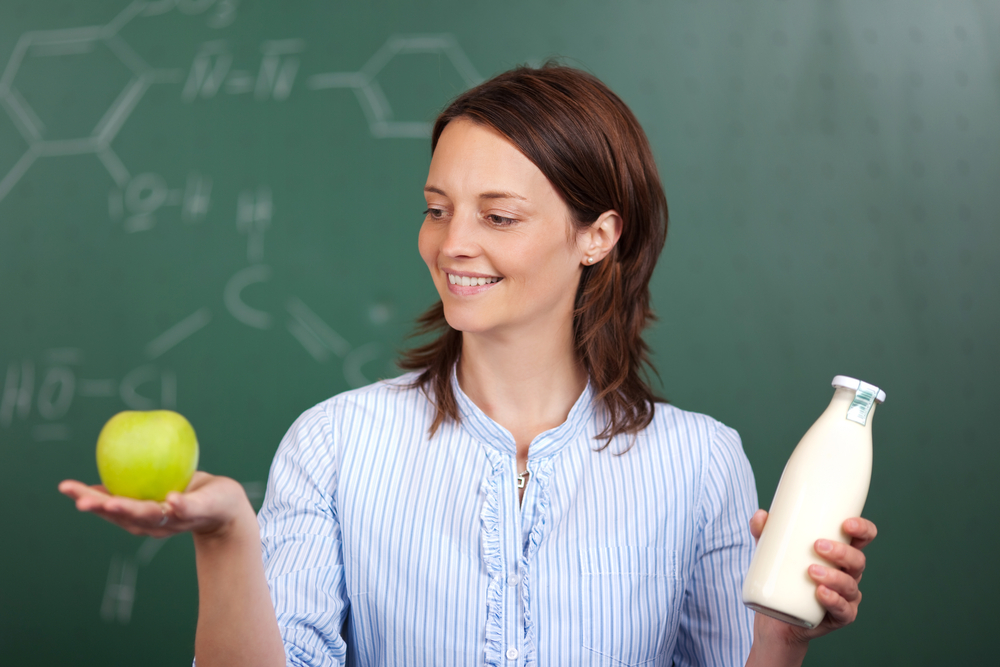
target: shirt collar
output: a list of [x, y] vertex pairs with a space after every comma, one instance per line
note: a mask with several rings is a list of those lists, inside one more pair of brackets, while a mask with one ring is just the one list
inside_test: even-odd
[[[494, 421], [479, 408], [462, 390], [457, 379], [457, 363], [452, 372], [452, 388], [458, 405], [461, 427], [470, 435], [485, 445], [511, 456], [516, 455], [516, 445], [512, 434], [504, 427]], [[553, 455], [579, 436], [585, 425], [592, 420], [595, 411], [591, 384], [589, 378], [586, 386], [572, 407], [566, 419], [563, 423], [536, 436], [529, 446], [529, 461]]]

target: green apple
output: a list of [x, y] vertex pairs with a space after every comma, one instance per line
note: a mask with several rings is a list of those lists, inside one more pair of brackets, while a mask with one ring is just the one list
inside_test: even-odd
[[197, 468], [199, 449], [194, 430], [185, 417], [168, 409], [148, 411], [124, 411], [115, 415], [105, 424], [98, 437], [96, 456], [100, 479], [110, 493], [133, 498], [163, 501], [170, 491], [184, 491]]

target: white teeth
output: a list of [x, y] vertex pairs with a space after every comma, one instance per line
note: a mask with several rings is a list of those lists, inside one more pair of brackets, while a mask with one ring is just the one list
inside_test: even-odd
[[484, 277], [479, 277], [459, 276], [451, 273], [447, 274], [449, 283], [454, 285], [467, 286], [481, 286], [497, 282], [501, 279], [497, 277], [492, 277], [488, 278]]

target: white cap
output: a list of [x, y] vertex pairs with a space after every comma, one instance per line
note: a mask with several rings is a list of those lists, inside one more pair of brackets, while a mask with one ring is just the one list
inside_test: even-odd
[[857, 391], [863, 388], [875, 394], [875, 400], [879, 403], [884, 402], [886, 395], [884, 391], [875, 386], [851, 377], [840, 375], [833, 377], [832, 386], [837, 387], [841, 387]]

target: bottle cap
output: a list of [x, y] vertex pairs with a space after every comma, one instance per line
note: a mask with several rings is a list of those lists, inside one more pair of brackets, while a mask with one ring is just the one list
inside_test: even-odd
[[862, 390], [872, 391], [876, 402], [881, 403], [885, 402], [886, 395], [884, 391], [874, 386], [854, 378], [842, 375], [838, 375], [833, 378], [832, 386], [837, 387], [841, 387], [857, 391]]

